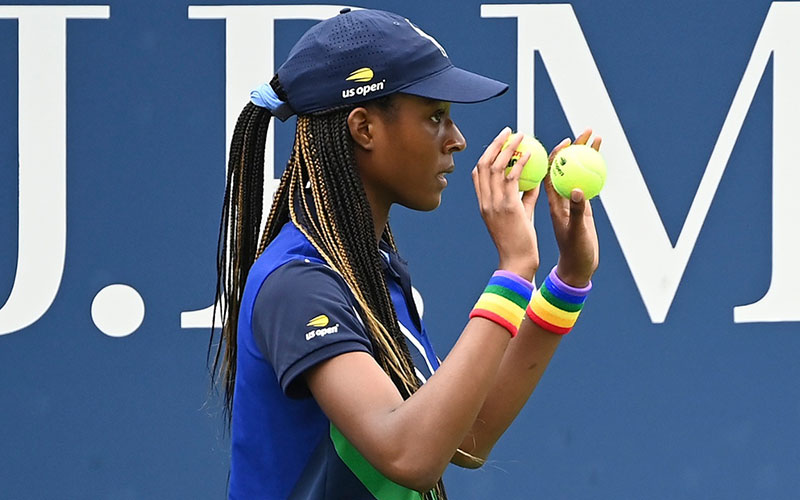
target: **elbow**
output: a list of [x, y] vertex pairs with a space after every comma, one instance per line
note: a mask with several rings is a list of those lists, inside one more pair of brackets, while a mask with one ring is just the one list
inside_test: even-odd
[[448, 461], [435, 461], [425, 457], [430, 457], [430, 454], [422, 454], [413, 456], [407, 455], [399, 455], [395, 457], [387, 464], [383, 473], [389, 479], [400, 485], [418, 492], [425, 492], [434, 488], [439, 480], [442, 476], [447, 465]]
[[408, 468], [404, 469], [398, 468], [391, 471], [386, 476], [396, 483], [412, 490], [423, 493], [428, 491], [434, 488], [441, 477], [441, 474], [435, 473], [428, 471], [418, 470], [415, 468]]

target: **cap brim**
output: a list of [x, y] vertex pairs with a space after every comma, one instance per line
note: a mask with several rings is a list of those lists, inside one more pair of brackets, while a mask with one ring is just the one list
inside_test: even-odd
[[400, 92], [432, 99], [457, 103], [472, 103], [481, 102], [500, 95], [507, 91], [509, 86], [505, 83], [452, 66], [420, 81], [414, 83], [398, 90]]

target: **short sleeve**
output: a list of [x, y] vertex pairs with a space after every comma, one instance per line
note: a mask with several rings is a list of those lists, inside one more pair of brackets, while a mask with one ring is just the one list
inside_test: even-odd
[[252, 327], [255, 342], [274, 369], [282, 389], [288, 397], [303, 397], [309, 394], [301, 374], [316, 364], [346, 352], [361, 351], [371, 353], [371, 344], [364, 327], [356, 312], [354, 298], [340, 275], [325, 265], [297, 260], [285, 264], [272, 272], [262, 285], [254, 304]]

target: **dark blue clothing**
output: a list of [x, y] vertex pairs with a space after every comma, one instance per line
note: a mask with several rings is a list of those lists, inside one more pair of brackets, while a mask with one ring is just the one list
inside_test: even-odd
[[[233, 409], [231, 476], [229, 494], [231, 499], [301, 499], [305, 500], [418, 499], [420, 495], [388, 480], [372, 467], [330, 422], [310, 395], [302, 375], [306, 370], [320, 362], [346, 352], [360, 351], [372, 353], [372, 347], [361, 319], [358, 305], [342, 277], [327, 266], [305, 236], [290, 221], [250, 269], [239, 316], [237, 370]], [[418, 375], [424, 382], [438, 366], [438, 362], [413, 301], [410, 278], [405, 262], [387, 247], [383, 246], [387, 284]]]

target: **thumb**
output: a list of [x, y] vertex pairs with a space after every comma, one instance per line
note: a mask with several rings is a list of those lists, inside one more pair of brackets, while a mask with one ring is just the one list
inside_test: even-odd
[[534, 189], [524, 192], [521, 199], [525, 210], [526, 216], [529, 220], [532, 220], [535, 206], [540, 190], [541, 183], [534, 188]]
[[570, 205], [569, 209], [570, 213], [569, 222], [569, 227], [572, 232], [582, 223], [586, 206], [585, 196], [581, 189], [575, 187], [570, 194]]

